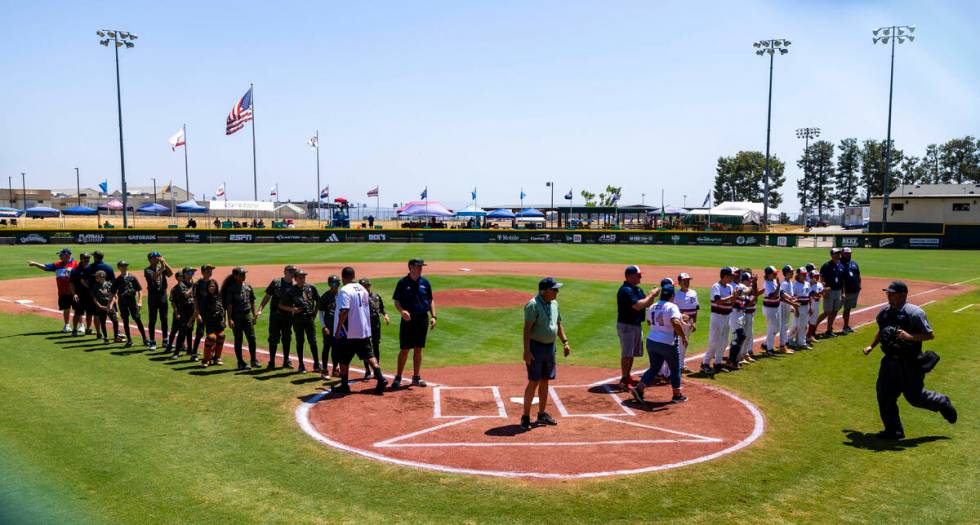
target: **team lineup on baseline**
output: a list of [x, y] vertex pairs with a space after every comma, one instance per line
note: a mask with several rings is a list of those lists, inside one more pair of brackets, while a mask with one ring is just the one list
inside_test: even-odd
[[[112, 322], [114, 339], [133, 347], [129, 324], [133, 320], [145, 346], [156, 349], [156, 323], [159, 318], [165, 348], [175, 359], [185, 352], [204, 367], [220, 365], [226, 327], [232, 329], [237, 366], [241, 370], [261, 366], [256, 353], [255, 322], [269, 305], [269, 368], [275, 368], [278, 346], [283, 346], [282, 367], [293, 368], [289, 350], [295, 336], [299, 372], [305, 372], [304, 346], [309, 343], [315, 371], [334, 383], [329, 393], [337, 397], [350, 392], [350, 363], [356, 357], [365, 364], [365, 379], [376, 379], [375, 393], [382, 395], [390, 383], [380, 368], [381, 321], [389, 322], [381, 295], [371, 292], [369, 279], [357, 280], [352, 266], [327, 279], [329, 290], [322, 295], [306, 281], [307, 272], [290, 264], [266, 289], [260, 305], [242, 267], [237, 267], [220, 285], [213, 277], [214, 265], [201, 265], [202, 278], [192, 280], [197, 270], [188, 266], [176, 272], [158, 252], [150, 252], [144, 273], [149, 316], [149, 338], [140, 317], [144, 287], [121, 260], [113, 270], [100, 251], [81, 254], [77, 262], [65, 248], [55, 263], [45, 265], [30, 261], [29, 265], [57, 273], [59, 309], [63, 311], [65, 332], [94, 334], [108, 344], [107, 320]], [[812, 347], [817, 340], [853, 332], [848, 320], [862, 287], [859, 269], [847, 248], [831, 250], [831, 259], [818, 270], [812, 264], [782, 267], [782, 282], [775, 267], [765, 267], [761, 286], [751, 269], [723, 267], [711, 289], [708, 345], [699, 373], [709, 375], [737, 370], [761, 356], [753, 351], [753, 315], [761, 296], [766, 323], [763, 355], [787, 354]], [[643, 274], [637, 266], [629, 266], [617, 295], [617, 327], [621, 349], [621, 390], [630, 392], [638, 403], [646, 403], [645, 388], [659, 382], [672, 385], [671, 404], [688, 401], [681, 387], [689, 335], [696, 330], [700, 305], [689, 274], [682, 272], [675, 278], [665, 278], [647, 295], [639, 286]], [[921, 342], [933, 336], [922, 310], [905, 302], [909, 289], [898, 281], [885, 290], [890, 303], [877, 318], [882, 333], [865, 352], [880, 342], [885, 352], [877, 388], [885, 438], [904, 435], [894, 400], [903, 393], [911, 404], [939, 412], [952, 423], [957, 414], [948, 398], [921, 387], [927, 366], [916, 368], [922, 360]], [[528, 373], [520, 425], [525, 432], [537, 425], [557, 425], [557, 420], [546, 411], [555, 371], [556, 342], [560, 340], [566, 357], [571, 350], [556, 300], [561, 284], [550, 277], [540, 280], [538, 292], [524, 307], [524, 361]], [[397, 370], [390, 388], [400, 388], [409, 353], [413, 356], [411, 386], [426, 387], [420, 373], [427, 334], [437, 323], [431, 285], [421, 274], [425, 261], [412, 259], [408, 274], [397, 283], [393, 299], [401, 318]], [[638, 382], [632, 378], [633, 359], [643, 356], [643, 321], [649, 326], [646, 344], [650, 365]], [[834, 333], [834, 320], [843, 308], [843, 331]], [[532, 426], [529, 410], [537, 403], [538, 415]], [[826, 322], [826, 330], [818, 334], [819, 323]], [[175, 277], [173, 288], [168, 288], [168, 277]], [[318, 345], [317, 320], [323, 341]], [[168, 330], [168, 305], [173, 311]], [[247, 344], [249, 362], [242, 352]], [[203, 341], [203, 358], [198, 352]]]

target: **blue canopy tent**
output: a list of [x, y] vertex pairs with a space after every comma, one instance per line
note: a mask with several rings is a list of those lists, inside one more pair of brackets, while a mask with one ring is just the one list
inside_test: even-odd
[[475, 206], [476, 205], [471, 204], [465, 208], [456, 212], [456, 217], [483, 217], [487, 216], [487, 212], [482, 209]]
[[29, 208], [25, 211], [26, 216], [32, 218], [40, 218], [59, 217], [61, 213], [59, 210], [53, 208], [41, 206]]
[[488, 213], [486, 217], [490, 219], [511, 219], [515, 218], [515, 214], [509, 209], [502, 208], [500, 209], [494, 210]]
[[18, 217], [22, 214], [21, 210], [14, 208], [4, 207], [0, 207], [0, 218], [14, 218]]
[[90, 207], [80, 205], [72, 207], [63, 209], [62, 213], [67, 216], [93, 216], [98, 214], [97, 210]]
[[171, 210], [167, 207], [156, 203], [147, 203], [141, 206], [135, 210], [139, 213], [160, 215], [165, 214], [169, 214]]
[[516, 214], [516, 218], [544, 218], [545, 214], [541, 211], [535, 208], [527, 208], [520, 211]]
[[183, 203], [176, 205], [176, 211], [183, 213], [204, 213], [208, 211], [208, 208], [200, 205], [194, 200], [190, 200]]

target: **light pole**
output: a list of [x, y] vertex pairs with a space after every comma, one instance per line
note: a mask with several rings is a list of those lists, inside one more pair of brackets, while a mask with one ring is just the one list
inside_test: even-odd
[[8, 199], [10, 203], [11, 207], [15, 207], [16, 200], [12, 188], [12, 176], [8, 176]]
[[125, 31], [111, 30], [100, 30], [96, 32], [99, 37], [101, 46], [107, 47], [112, 43], [114, 48], [116, 72], [117, 98], [117, 106], [119, 137], [121, 173], [121, 186], [123, 209], [123, 227], [128, 229], [128, 214], [127, 205], [128, 201], [127, 188], [125, 176], [125, 171], [122, 118], [121, 109], [121, 93], [118, 52], [120, 47], [133, 48], [134, 46], [133, 40], [138, 39], [137, 35]]
[[686, 208], [686, 202], [687, 196], [685, 193], [683, 196], [683, 207]]
[[77, 205], [81, 207], [80, 189], [80, 185], [79, 168], [75, 167], [74, 169], [76, 173], [76, 183]]
[[873, 44], [881, 43], [887, 46], [891, 40], [891, 55], [887, 131], [885, 149], [885, 165], [882, 188], [883, 209], [881, 229], [882, 233], [886, 232], [889, 200], [889, 187], [891, 144], [892, 102], [893, 97], [894, 63], [896, 39], [899, 43], [904, 43], [907, 38], [910, 43], [914, 41], [915, 26], [900, 25], [902, 26], [887, 26], [873, 30]]
[[807, 219], [806, 193], [807, 183], [806, 178], [808, 174], [809, 144], [809, 139], [819, 137], [820, 133], [820, 129], [815, 127], [806, 127], [796, 129], [797, 138], [805, 139], [804, 162], [804, 169], [802, 190], [801, 207], [802, 225], [806, 228]]
[[22, 178], [22, 190], [23, 208], [26, 214], [27, 207], [26, 204], [26, 175], [23, 171], [21, 174]]
[[641, 193], [641, 205], [644, 206], [645, 206], [645, 193]]
[[756, 48], [755, 53], [759, 56], [769, 55], [770, 59], [767, 123], [766, 150], [764, 173], [764, 194], [763, 198], [764, 210], [762, 221], [763, 230], [767, 229], [768, 225], [768, 208], [770, 188], [769, 180], [771, 119], [773, 70], [774, 58], [777, 51], [781, 56], [787, 54], [791, 41], [784, 39], [769, 39], [755, 42], [752, 47]]
[[153, 185], [154, 192], [153, 193], [153, 202], [156, 203], [157, 201], [157, 191], [156, 178], [151, 178]]

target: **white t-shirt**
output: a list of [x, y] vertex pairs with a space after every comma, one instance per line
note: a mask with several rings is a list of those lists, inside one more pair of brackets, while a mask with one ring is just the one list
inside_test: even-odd
[[674, 344], [675, 334], [673, 325], [670, 319], [681, 319], [681, 313], [679, 307], [674, 303], [661, 300], [652, 307], [648, 309], [647, 316], [650, 327], [647, 339], [653, 341], [670, 345]]
[[[371, 329], [370, 316], [369, 294], [366, 289], [357, 283], [349, 283], [341, 288], [338, 294], [336, 302], [334, 324], [334, 333], [339, 337], [345, 337], [349, 339], [363, 339], [371, 337], [372, 333]], [[345, 325], [339, 328], [340, 310], [349, 309]]]
[[697, 312], [699, 309], [699, 304], [697, 292], [692, 288], [687, 291], [679, 290], [681, 289], [676, 290], [673, 302], [677, 305], [680, 311], [685, 314], [691, 314]]

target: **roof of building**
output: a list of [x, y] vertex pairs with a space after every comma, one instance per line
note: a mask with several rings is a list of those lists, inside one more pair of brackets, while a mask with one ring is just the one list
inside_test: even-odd
[[898, 197], [908, 198], [909, 197], [957, 197], [971, 195], [980, 195], [980, 184], [973, 183], [969, 184], [929, 184], [901, 185], [888, 195], [893, 198]]

